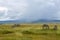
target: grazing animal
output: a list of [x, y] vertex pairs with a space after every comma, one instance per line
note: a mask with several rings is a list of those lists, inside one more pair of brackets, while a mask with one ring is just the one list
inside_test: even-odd
[[19, 27], [21, 25], [17, 24], [15, 24], [11, 27], [15, 28], [13, 27]]
[[42, 29], [49, 29], [49, 26], [47, 24], [43, 24]]
[[56, 30], [58, 29], [56, 24], [53, 29]]
[[15, 24], [15, 26], [19, 27], [21, 25], [19, 24]]

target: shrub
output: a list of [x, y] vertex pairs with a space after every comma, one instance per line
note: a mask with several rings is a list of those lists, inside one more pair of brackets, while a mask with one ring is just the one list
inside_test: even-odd
[[29, 31], [24, 31], [21, 33], [26, 34], [33, 34], [33, 32]]
[[15, 33], [13, 31], [5, 30], [1, 31], [0, 29], [0, 33], [4, 34]]

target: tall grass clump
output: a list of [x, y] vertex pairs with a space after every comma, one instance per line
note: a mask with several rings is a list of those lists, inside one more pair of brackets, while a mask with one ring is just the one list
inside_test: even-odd
[[7, 34], [14, 33], [14, 31], [8, 30], [0, 30], [0, 34]]
[[23, 34], [33, 34], [33, 32], [29, 31], [22, 31]]

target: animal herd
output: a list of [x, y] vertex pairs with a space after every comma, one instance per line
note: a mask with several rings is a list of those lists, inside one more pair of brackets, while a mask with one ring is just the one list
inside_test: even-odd
[[[50, 29], [49, 26], [50, 25], [44, 24], [42, 25], [42, 29], [48, 29], [49, 30]], [[19, 27], [20, 27], [20, 24], [14, 24], [12, 27], [12, 28]], [[53, 30], [57, 30], [58, 29], [57, 25], [54, 25]]]
[[[50, 25], [44, 24], [43, 23], [42, 29], [50, 29], [49, 26]], [[54, 25], [53, 30], [57, 30], [58, 29], [57, 25]]]

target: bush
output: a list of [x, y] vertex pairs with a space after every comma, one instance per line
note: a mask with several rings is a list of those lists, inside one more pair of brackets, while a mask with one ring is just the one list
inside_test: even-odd
[[29, 31], [24, 31], [21, 33], [26, 34], [33, 34], [33, 32]]
[[41, 35], [48, 35], [48, 33], [38, 33]]
[[0, 30], [0, 33], [4, 34], [15, 33], [13, 31], [5, 30]]

